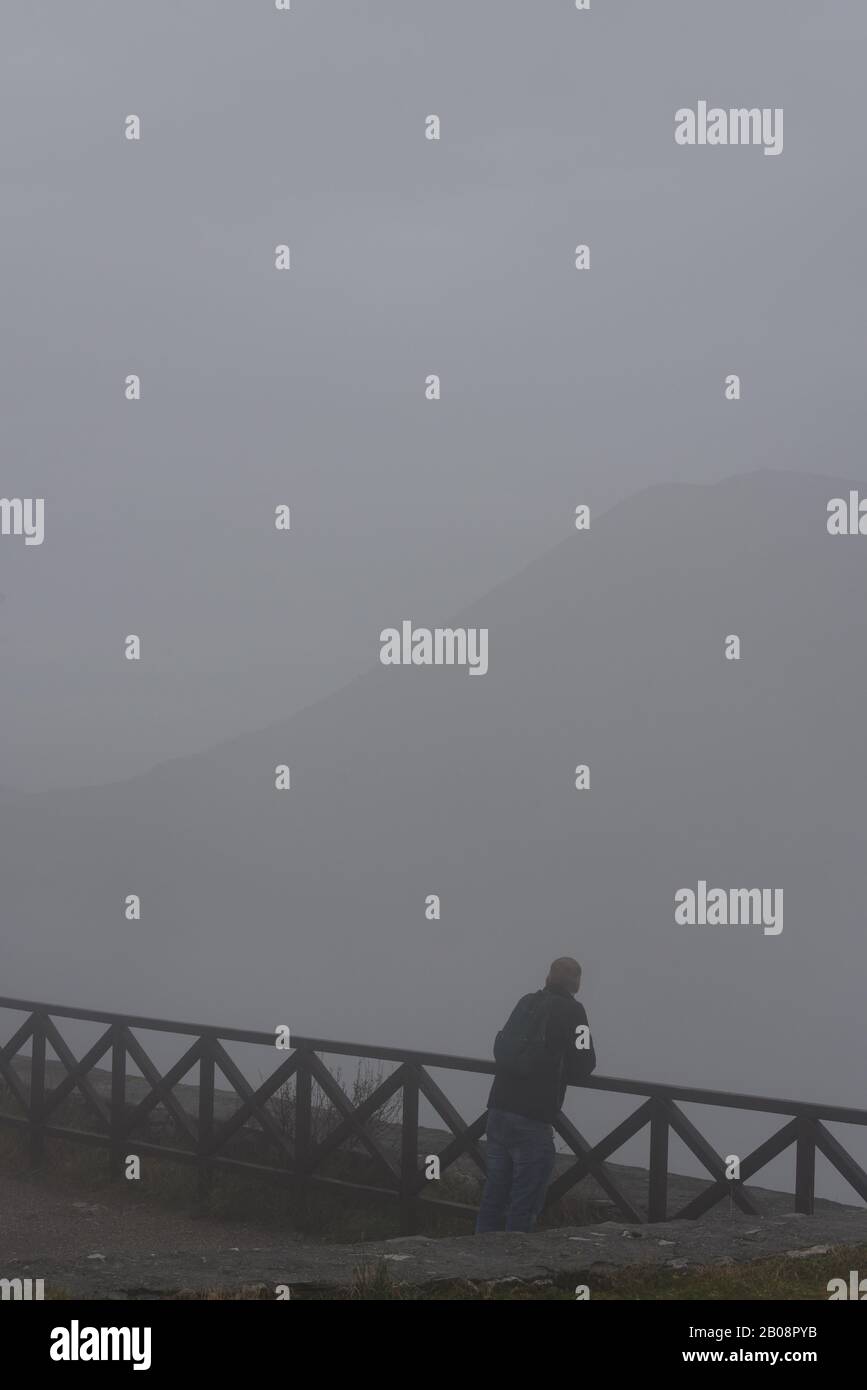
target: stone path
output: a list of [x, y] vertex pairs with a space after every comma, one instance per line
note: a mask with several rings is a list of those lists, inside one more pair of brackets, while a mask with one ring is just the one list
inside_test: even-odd
[[[17, 1256], [0, 1239], [0, 1276], [42, 1278], [71, 1297], [91, 1299], [158, 1298], [184, 1291], [200, 1292], [264, 1285], [269, 1294], [282, 1284], [296, 1291], [347, 1288], [362, 1265], [371, 1269], [384, 1260], [395, 1281], [422, 1288], [459, 1279], [487, 1283], [569, 1276], [593, 1286], [594, 1271], [639, 1265], [678, 1268], [752, 1260], [772, 1254], [824, 1253], [833, 1246], [867, 1242], [867, 1212], [839, 1210], [810, 1217], [789, 1214], [757, 1219], [736, 1215], [723, 1222], [675, 1222], [633, 1227], [614, 1222], [521, 1235], [500, 1234], [438, 1238], [408, 1237], [359, 1245], [316, 1244], [298, 1240], [267, 1241], [259, 1231], [166, 1216], [161, 1223], [150, 1212], [142, 1224], [134, 1212], [121, 1232], [97, 1212], [69, 1211], [63, 1220], [55, 1210], [50, 1221], [58, 1240], [56, 1247]], [[9, 1178], [0, 1180], [0, 1201], [11, 1197]], [[194, 1243], [184, 1248], [194, 1226]], [[174, 1247], [165, 1238], [174, 1231]], [[70, 1250], [68, 1238], [79, 1244]]]

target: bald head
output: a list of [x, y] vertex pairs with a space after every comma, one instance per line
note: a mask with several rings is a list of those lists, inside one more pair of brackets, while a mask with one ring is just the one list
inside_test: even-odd
[[550, 967], [546, 981], [546, 986], [562, 989], [574, 995], [579, 991], [581, 979], [581, 967], [575, 959], [568, 957], [561, 957], [553, 961]]

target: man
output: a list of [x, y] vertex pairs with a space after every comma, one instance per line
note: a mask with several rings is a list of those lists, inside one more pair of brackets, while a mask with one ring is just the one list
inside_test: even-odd
[[544, 989], [521, 998], [495, 1042], [496, 1075], [488, 1100], [486, 1156], [487, 1178], [478, 1215], [476, 1233], [500, 1230], [529, 1231], [534, 1228], [554, 1165], [553, 1122], [561, 1108], [568, 1084], [582, 1080], [595, 1070], [596, 1058], [585, 1009], [575, 998], [581, 983], [581, 967], [575, 959], [564, 957], [552, 962]]

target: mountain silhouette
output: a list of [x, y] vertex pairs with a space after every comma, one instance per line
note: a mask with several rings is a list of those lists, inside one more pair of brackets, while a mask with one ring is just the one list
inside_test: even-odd
[[[602, 1073], [861, 1104], [867, 802], [862, 764], [863, 693], [867, 685], [867, 541], [826, 534], [826, 501], [854, 484], [764, 470], [716, 484], [656, 486], [620, 504], [460, 613], [384, 611], [380, 626], [481, 626], [489, 630], [489, 670], [482, 679], [461, 668], [382, 667], [378, 630], [370, 632], [371, 668], [337, 693], [275, 725], [118, 784], [0, 799], [0, 865], [4, 884], [6, 994], [265, 1028], [288, 1022], [295, 1032], [488, 1057], [491, 1037], [518, 994], [539, 984], [550, 958], [568, 952], [583, 962], [587, 1003]], [[783, 889], [786, 925], [777, 938], [754, 926], [676, 926], [673, 895], [701, 879], [713, 887]], [[142, 897], [142, 921], [124, 920], [127, 893]], [[291, 790], [274, 790], [275, 765], [291, 767]], [[723, 658], [728, 634], [741, 637], [741, 661]], [[441, 895], [441, 921], [424, 916], [428, 894]], [[575, 790], [576, 765], [590, 767], [590, 790]]]

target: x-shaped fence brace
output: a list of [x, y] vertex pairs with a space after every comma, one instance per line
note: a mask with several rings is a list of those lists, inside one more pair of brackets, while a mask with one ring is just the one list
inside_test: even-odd
[[[173, 1066], [161, 1073], [126, 1021], [113, 1021], [78, 1060], [46, 1010], [34, 1012], [27, 1018], [0, 1049], [0, 1076], [24, 1115], [6, 1121], [30, 1125], [32, 1152], [39, 1155], [43, 1134], [96, 1139], [100, 1136], [47, 1123], [64, 1100], [77, 1089], [117, 1158], [118, 1146], [126, 1143], [161, 1102], [190, 1150], [164, 1149], [171, 1156], [191, 1158], [203, 1167], [225, 1155], [230, 1141], [252, 1120], [272, 1143], [281, 1161], [279, 1167], [229, 1160], [233, 1166], [282, 1173], [342, 1187], [397, 1196], [410, 1209], [419, 1203], [465, 1211], [459, 1204], [428, 1201], [429, 1183], [419, 1164], [418, 1105], [423, 1096], [453, 1136], [437, 1155], [440, 1174], [465, 1154], [484, 1177], [487, 1168], [480, 1140], [485, 1131], [487, 1111], [468, 1124], [422, 1064], [407, 1057], [363, 1100], [354, 1104], [317, 1053], [328, 1046], [302, 1043], [255, 1089], [224, 1047], [217, 1030], [203, 1029]], [[672, 1098], [656, 1092], [593, 1145], [561, 1111], [554, 1127], [576, 1159], [548, 1188], [547, 1204], [555, 1203], [584, 1178], [591, 1175], [629, 1223], [667, 1219], [668, 1137], [673, 1131], [710, 1174], [710, 1184], [669, 1219], [694, 1219], [728, 1197], [747, 1215], [759, 1215], [743, 1185], [792, 1144], [796, 1151], [795, 1203], [797, 1211], [812, 1212], [816, 1153], [820, 1152], [867, 1202], [867, 1174], [808, 1106], [740, 1161], [738, 1179], [726, 1176], [726, 1163]], [[646, 1126], [651, 1130], [647, 1215], [634, 1206], [611, 1172], [606, 1160]], [[327, 1159], [348, 1141], [368, 1153], [383, 1188], [317, 1176]], [[375, 1114], [400, 1092], [402, 1099], [399, 1160], [368, 1127]], [[334, 1109], [339, 1120], [323, 1138], [313, 1140], [311, 1097], [314, 1082]], [[294, 1075], [296, 1082], [292, 1139], [267, 1104]], [[232, 1115], [217, 1125], [214, 1116], [214, 1080], [219, 1068], [240, 1103]], [[174, 1087], [198, 1065], [197, 1114], [187, 1111], [174, 1094]], [[134, 1106], [126, 1103], [126, 1059], [134, 1063], [151, 1089]], [[112, 1059], [110, 1104], [91, 1085], [89, 1074], [109, 1052]], [[45, 1089], [46, 1046], [51, 1046], [67, 1074], [51, 1091]], [[31, 1045], [29, 1088], [25, 1085], [12, 1062], [29, 1041]], [[157, 1153], [165, 1146], [147, 1145]]]

